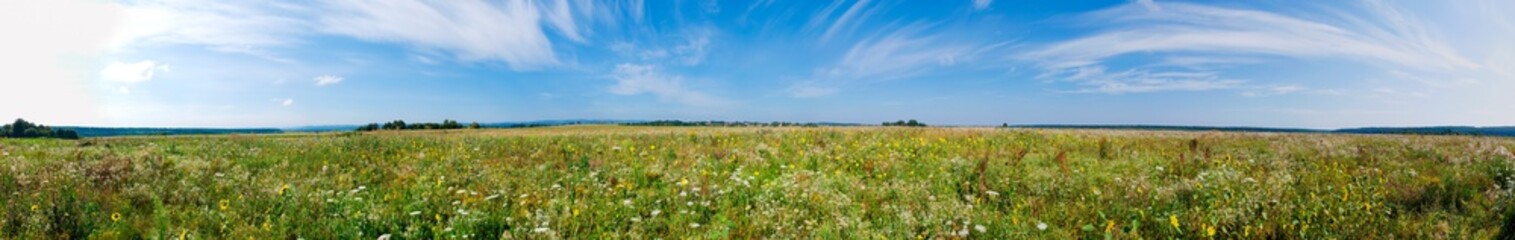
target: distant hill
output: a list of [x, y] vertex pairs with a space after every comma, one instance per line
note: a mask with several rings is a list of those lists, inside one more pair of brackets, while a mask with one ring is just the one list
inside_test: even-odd
[[1380, 127], [1358, 128], [1343, 129], [1332, 131], [1338, 133], [1382, 134], [1409, 134], [1432, 135], [1470, 135], [1515, 137], [1515, 126], [1493, 127], [1450, 126], [1435, 126], [1433, 127]]
[[181, 135], [204, 134], [266, 134], [283, 133], [283, 130], [271, 128], [251, 128], [231, 129], [209, 128], [123, 128], [101, 127], [63, 127], [75, 130], [80, 137], [97, 137], [120, 136], [149, 135]]
[[313, 126], [303, 126], [288, 128], [284, 128], [280, 130], [288, 132], [327, 132], [348, 131], [352, 131], [361, 125], [315, 125]]
[[1108, 129], [1131, 130], [1157, 130], [1180, 131], [1219, 131], [1242, 132], [1267, 132], [1290, 133], [1330, 133], [1353, 134], [1401, 134], [1424, 135], [1459, 135], [1515, 137], [1515, 126], [1493, 127], [1449, 126], [1419, 127], [1379, 127], [1351, 128], [1331, 130], [1290, 128], [1238, 127], [1181, 126], [1143, 125], [1014, 125], [1015, 128], [1081, 129]]
[[1153, 125], [1014, 125], [1015, 128], [1038, 128], [1061, 129], [1105, 129], [1128, 130], [1156, 130], [1179, 131], [1223, 131], [1246, 132], [1269, 132], [1292, 133], [1321, 133], [1332, 132], [1329, 130], [1305, 129], [1295, 128], [1276, 128], [1254, 127], [1222, 127], [1200, 126], [1175, 126]]
[[486, 128], [510, 128], [533, 127], [555, 126], [570, 125], [576, 125], [591, 124], [595, 125], [604, 124], [618, 124], [633, 123], [648, 122], [643, 120], [614, 120], [592, 119], [570, 119], [568, 120], [542, 120], [534, 121], [512, 122], [480, 123], [480, 125]]

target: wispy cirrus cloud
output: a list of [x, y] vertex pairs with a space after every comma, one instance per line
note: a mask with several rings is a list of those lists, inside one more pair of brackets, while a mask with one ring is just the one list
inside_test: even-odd
[[544, 15], [547, 15], [546, 24], [551, 26], [568, 39], [582, 41], [583, 37], [574, 24], [566, 2], [558, 2], [546, 7], [526, 1], [489, 2], [483, 1], [456, 1], [440, 2], [418, 1], [333, 1], [330, 5], [331, 12], [321, 16], [323, 31], [368, 40], [409, 44], [416, 47], [448, 51], [466, 61], [497, 60], [505, 62], [513, 69], [530, 70], [560, 64], [558, 57], [544, 28]]
[[678, 75], [666, 73], [656, 65], [631, 64], [619, 64], [610, 76], [617, 84], [608, 89], [610, 93], [621, 95], [635, 95], [647, 93], [656, 95], [659, 99], [691, 106], [718, 106], [730, 104], [731, 101], [688, 88], [684, 84], [684, 78]]
[[261, 3], [184, 0], [146, 0], [121, 3], [125, 12], [119, 33], [114, 36], [110, 43], [111, 49], [118, 52], [144, 46], [173, 45], [199, 45], [215, 51], [240, 53], [281, 62], [293, 61], [275, 54], [267, 48], [282, 47], [302, 43], [301, 37], [313, 26], [302, 15], [312, 11], [307, 7], [280, 2]]
[[874, 82], [913, 78], [941, 71], [954, 66], [974, 64], [981, 54], [997, 50], [1004, 46], [1004, 43], [986, 43], [979, 41], [965, 41], [940, 34], [925, 32], [933, 25], [924, 23], [916, 23], [907, 25], [858, 41], [841, 56], [835, 64], [818, 68], [813, 79], [794, 85], [789, 89], [792, 96], [804, 98], [825, 96], [837, 92], [836, 88], [848, 84], [862, 82]]
[[312, 79], [315, 83], [316, 86], [325, 86], [332, 85], [340, 83], [345, 80], [343, 77], [330, 75], [322, 75]]
[[[806, 28], [813, 29], [824, 26], [825, 27], [820, 38], [822, 42], [828, 41], [838, 34], [845, 34], [855, 31], [861, 24], [866, 19], [882, 10], [881, 6], [874, 6], [870, 0], [855, 0], [848, 4], [849, 0], [836, 0], [813, 16], [812, 16]], [[845, 9], [841, 8], [845, 5]]]
[[[1342, 15], [1336, 18], [1305, 18], [1252, 9], [1235, 9], [1185, 3], [1139, 1], [1128, 4], [1082, 15], [1081, 20], [1111, 27], [1094, 31], [1088, 35], [1037, 47], [1015, 57], [1044, 69], [1043, 79], [1070, 80], [1095, 68], [1100, 76], [1084, 76], [1082, 92], [1124, 93], [1175, 90], [1204, 90], [1225, 89], [1238, 86], [1241, 82], [1211, 71], [1197, 71], [1248, 65], [1263, 61], [1259, 57], [1273, 57], [1303, 59], [1342, 59], [1402, 68], [1444, 71], [1475, 68], [1480, 65], [1460, 56], [1442, 41], [1434, 37], [1416, 20], [1388, 6], [1369, 4], [1369, 11]], [[1118, 57], [1135, 54], [1163, 58], [1162, 64], [1131, 67], [1114, 71], [1106, 71]], [[1169, 77], [1154, 79], [1152, 72], [1169, 72]], [[1179, 83], [1178, 87], [1159, 87]], [[1189, 69], [1164, 69], [1173, 66]], [[1132, 89], [1143, 89], [1147, 91], [1128, 91]], [[1332, 21], [1318, 19], [1340, 19]], [[1131, 88], [1145, 85], [1155, 86]]]

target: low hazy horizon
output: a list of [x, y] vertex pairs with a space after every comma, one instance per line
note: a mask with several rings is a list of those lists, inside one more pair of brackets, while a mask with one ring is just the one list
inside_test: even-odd
[[1230, 2], [1137, 0], [1052, 2], [995, 0], [925, 1], [354, 1], [339, 0], [234, 2], [187, 0], [104, 1], [60, 0], [0, 3], [0, 29], [7, 30], [8, 44], [0, 44], [0, 61], [9, 71], [0, 80], [0, 120], [24, 119], [46, 125], [120, 127], [287, 127], [360, 124], [393, 120], [505, 122], [569, 119], [776, 121], [863, 123], [913, 119], [936, 125], [998, 125], [1002, 124], [1226, 126], [1327, 129], [1392, 126], [1515, 126], [1515, 58], [1515, 2], [1491, 0], [1431, 1]]

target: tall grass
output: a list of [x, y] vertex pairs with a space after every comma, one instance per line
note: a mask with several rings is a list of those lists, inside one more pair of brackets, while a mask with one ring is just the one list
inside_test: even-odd
[[891, 239], [982, 238], [1494, 238], [1510, 227], [1510, 217], [1515, 184], [1515, 142], [1504, 138], [1056, 130], [851, 128], [666, 128], [597, 126], [510, 130], [298, 135], [110, 138], [79, 141], [0, 139], [0, 238], [298, 238], [315, 239], [392, 238], [887, 238]]

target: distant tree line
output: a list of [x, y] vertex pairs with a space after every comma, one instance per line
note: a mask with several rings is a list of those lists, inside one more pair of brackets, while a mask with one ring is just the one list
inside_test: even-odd
[[882, 125], [885, 126], [894, 126], [917, 127], [926, 127], [927, 125], [918, 121], [914, 119], [907, 120], [909, 121], [901, 120], [893, 122], [883, 122]]
[[68, 129], [54, 129], [47, 126], [35, 124], [18, 118], [14, 123], [5, 125], [0, 128], [0, 137], [17, 138], [51, 138], [74, 139], [79, 139], [79, 135], [74, 130]]
[[781, 122], [777, 121], [773, 122], [733, 121], [691, 121], [669, 120], [658, 120], [656, 121], [622, 123], [623, 126], [710, 126], [733, 127], [809, 127], [832, 126], [853, 126], [857, 124], [826, 123], [813, 123]]
[[356, 131], [396, 130], [422, 130], [445, 129], [461, 129], [465, 128], [472, 129], [478, 129], [482, 126], [476, 122], [471, 123], [466, 126], [456, 121], [448, 119], [440, 123], [410, 123], [408, 124], [402, 120], [395, 120], [384, 124], [372, 123], [361, 126], [356, 129]]

